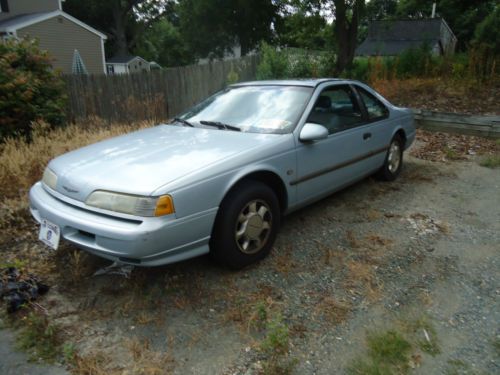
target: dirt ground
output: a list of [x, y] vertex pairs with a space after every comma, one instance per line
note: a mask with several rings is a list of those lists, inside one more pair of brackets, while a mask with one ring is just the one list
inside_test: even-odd
[[[76, 373], [95, 374], [103, 373], [244, 374], [318, 374], [373, 373], [356, 365], [371, 358], [366, 339], [379, 332], [398, 331], [411, 345], [405, 365], [389, 373], [440, 374], [500, 374], [500, 271], [498, 254], [500, 249], [500, 170], [479, 166], [473, 152], [468, 160], [447, 160], [445, 155], [436, 161], [423, 160], [406, 153], [404, 170], [397, 182], [387, 183], [368, 178], [309, 207], [292, 214], [285, 219], [271, 256], [250, 268], [237, 272], [223, 270], [205, 257], [159, 268], [135, 268], [129, 279], [119, 276], [91, 276], [94, 272], [107, 263], [65, 244], [55, 254], [38, 243], [34, 234], [10, 244], [8, 252], [31, 252], [54, 266], [44, 277], [52, 286], [49, 294], [38, 302], [60, 334], [58, 345], [64, 346], [65, 352], [47, 372], [60, 371], [64, 367]], [[24, 366], [20, 372], [19, 354], [5, 349], [12, 343], [11, 334], [4, 330], [0, 333], [1, 373], [38, 373]], [[417, 156], [430, 140], [423, 138], [410, 152]]]

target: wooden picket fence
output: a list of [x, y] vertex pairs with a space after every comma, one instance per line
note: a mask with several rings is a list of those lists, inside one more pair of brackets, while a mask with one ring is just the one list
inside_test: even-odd
[[244, 81], [255, 79], [259, 56], [255, 55], [227, 61], [216, 61], [208, 64], [188, 66], [127, 75], [92, 75], [88, 76], [70, 75], [64, 77], [67, 86], [68, 102], [67, 116], [70, 121], [84, 122], [86, 120], [98, 117], [110, 123], [114, 122], [127, 123], [144, 120], [163, 121], [173, 117], [212, 94], [220, 90], [226, 86], [231, 72], [237, 73], [239, 80]]

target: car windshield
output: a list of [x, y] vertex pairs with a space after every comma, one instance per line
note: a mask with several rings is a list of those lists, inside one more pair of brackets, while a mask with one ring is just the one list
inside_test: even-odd
[[292, 132], [312, 93], [313, 88], [297, 86], [262, 86], [250, 86], [230, 87], [210, 97], [181, 115], [180, 119], [188, 121], [196, 126], [204, 126], [217, 123], [220, 129], [225, 129], [221, 124], [227, 125], [227, 128], [235, 127], [242, 131], [250, 132], [282, 134]]

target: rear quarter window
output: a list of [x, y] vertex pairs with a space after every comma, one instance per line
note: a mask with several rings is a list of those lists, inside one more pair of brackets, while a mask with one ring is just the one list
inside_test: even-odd
[[368, 113], [369, 120], [372, 121], [383, 119], [388, 117], [389, 111], [385, 105], [373, 95], [360, 87], [356, 87], [359, 94], [365, 105], [366, 109]]

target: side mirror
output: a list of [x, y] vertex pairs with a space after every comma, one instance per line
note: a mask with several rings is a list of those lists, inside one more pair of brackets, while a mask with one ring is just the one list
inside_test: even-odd
[[323, 126], [318, 124], [310, 123], [306, 123], [303, 127], [301, 131], [299, 136], [299, 140], [303, 142], [311, 142], [316, 141], [327, 138], [329, 134], [328, 130]]

